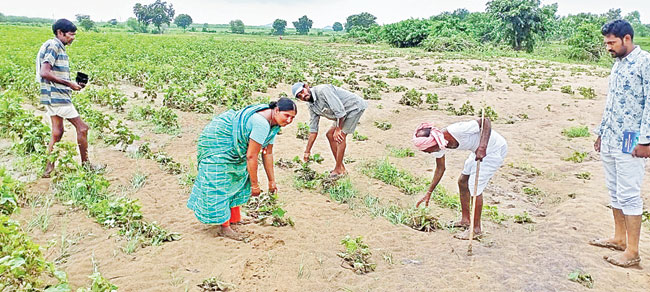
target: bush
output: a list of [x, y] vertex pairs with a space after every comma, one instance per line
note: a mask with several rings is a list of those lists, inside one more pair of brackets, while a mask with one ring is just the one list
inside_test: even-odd
[[422, 46], [426, 51], [433, 52], [457, 52], [477, 49], [479, 47], [479, 43], [469, 37], [461, 35], [454, 35], [456, 36], [444, 37], [434, 36], [430, 36], [422, 42]]
[[588, 61], [596, 61], [600, 59], [600, 57], [606, 54], [602, 41], [602, 37], [600, 32], [600, 28], [597, 24], [588, 22], [580, 25], [574, 35], [566, 42], [569, 46], [566, 53], [569, 59]]
[[382, 38], [390, 44], [396, 47], [414, 47], [420, 45], [429, 35], [430, 20], [421, 19], [409, 19], [395, 23], [386, 25], [382, 29]]
[[368, 28], [358, 27], [354, 27], [344, 36], [347, 38], [354, 41], [354, 42], [364, 44], [368, 44], [375, 43], [381, 40], [381, 26], [375, 25]]
[[404, 105], [417, 107], [417, 106], [421, 105], [423, 101], [421, 97], [424, 94], [414, 89], [410, 89], [403, 95], [399, 102], [399, 103]]

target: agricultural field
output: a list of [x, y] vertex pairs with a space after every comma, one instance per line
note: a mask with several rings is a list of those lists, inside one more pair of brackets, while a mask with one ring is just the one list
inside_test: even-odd
[[[72, 72], [81, 71], [91, 75], [88, 87], [73, 95], [73, 101], [90, 128], [90, 160], [107, 164], [105, 172], [93, 173], [78, 167], [74, 128], [66, 122], [65, 141], [48, 157], [43, 149], [49, 138], [49, 122], [38, 102], [38, 86], [34, 81], [34, 58], [41, 44], [53, 35], [47, 28], [0, 26], [0, 174], [3, 178], [0, 212], [0, 238], [25, 251], [0, 260], [0, 275], [15, 280], [21, 278], [35, 286], [58, 285], [60, 290], [96, 287], [100, 292], [118, 287], [120, 291], [218, 291], [230, 287], [237, 291], [564, 291], [588, 291], [589, 285], [599, 291], [649, 291], [650, 275], [645, 269], [624, 269], [611, 266], [601, 258], [613, 252], [588, 245], [589, 239], [610, 235], [613, 229], [602, 167], [592, 145], [605, 102], [610, 67], [603, 65], [577, 64], [524, 58], [426, 52], [420, 49], [397, 49], [386, 46], [326, 42], [327, 38], [213, 35], [205, 34], [144, 35], [123, 33], [80, 33], [68, 49]], [[274, 152], [279, 196], [264, 196], [244, 208], [251, 221], [235, 228], [249, 237], [244, 243], [215, 236], [215, 230], [198, 222], [186, 204], [196, 171], [196, 140], [214, 114], [290, 94], [290, 86], [294, 81], [337, 84], [366, 98], [369, 105], [346, 149], [348, 177], [333, 183], [322, 178], [334, 163], [323, 133], [328, 124], [323, 121], [311, 164], [294, 161], [305, 150], [304, 125], [310, 119], [306, 104], [299, 102], [297, 119], [277, 137]], [[411, 133], [420, 122], [429, 121], [441, 126], [478, 117], [482, 107], [509, 144], [508, 157], [485, 191], [483, 219], [486, 236], [474, 244], [472, 257], [467, 254], [467, 242], [452, 238], [458, 230], [447, 226], [460, 215], [456, 182], [468, 153], [447, 153], [447, 172], [427, 209], [414, 209], [433, 175], [434, 158], [412, 148]], [[640, 248], [643, 261], [650, 261], [650, 214], [646, 213]], [[39, 178], [47, 159], [57, 159], [57, 172], [52, 180]], [[647, 179], [642, 189], [650, 189]]]

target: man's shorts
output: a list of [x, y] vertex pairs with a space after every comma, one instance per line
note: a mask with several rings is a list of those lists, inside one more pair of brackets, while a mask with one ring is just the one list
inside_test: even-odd
[[58, 105], [54, 106], [50, 105], [45, 105], [46, 110], [48, 116], [58, 116], [65, 119], [70, 119], [74, 118], [79, 117], [79, 114], [72, 103], [67, 104]]
[[507, 153], [507, 145], [503, 145], [501, 148], [491, 152], [486, 155], [481, 162], [480, 165], [477, 194], [474, 194], [475, 180], [476, 169], [477, 163], [475, 159], [476, 157], [475, 153], [471, 152], [469, 156], [465, 162], [462, 174], [469, 175], [469, 181], [468, 183], [471, 196], [481, 195], [488, 183], [495, 173], [501, 166]]
[[646, 159], [633, 157], [631, 154], [627, 154], [620, 152], [611, 152], [601, 151], [601, 158], [604, 168], [606, 185], [610, 194], [610, 201], [612, 208], [621, 210], [626, 215], [641, 215], [643, 211], [643, 201], [641, 197], [641, 187], [645, 171]]
[[[349, 113], [344, 117], [343, 127], [342, 128], [342, 132], [346, 134], [346, 135], [354, 133], [355, 130], [357, 125], [358, 124], [361, 117], [365, 110], [366, 109], [362, 110], [356, 110]], [[335, 120], [333, 124], [334, 127], [338, 126], [337, 125], [337, 121]]]

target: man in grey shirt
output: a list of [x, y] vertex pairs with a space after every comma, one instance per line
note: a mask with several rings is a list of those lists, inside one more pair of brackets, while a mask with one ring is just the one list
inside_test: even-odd
[[367, 103], [362, 98], [355, 94], [344, 89], [328, 84], [314, 86], [313, 88], [302, 82], [297, 82], [292, 87], [292, 94], [297, 98], [308, 103], [310, 114], [310, 133], [304, 155], [305, 162], [309, 159], [311, 149], [318, 133], [319, 120], [321, 116], [334, 121], [333, 125], [328, 131], [326, 135], [336, 162], [335, 168], [330, 173], [330, 178], [337, 178], [346, 174], [346, 170], [343, 161], [346, 145], [346, 138], [348, 134], [353, 133], [360, 118], [367, 107]]

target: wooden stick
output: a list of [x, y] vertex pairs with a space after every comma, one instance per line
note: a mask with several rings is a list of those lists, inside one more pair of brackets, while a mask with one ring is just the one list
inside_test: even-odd
[[[474, 196], [470, 195], [472, 199], [470, 211], [471, 212], [470, 217], [470, 229], [468, 251], [468, 255], [472, 255], [472, 247], [474, 232], [475, 208], [479, 181], [480, 161], [481, 160], [477, 160], [476, 172], [475, 175]], [[485, 111], [484, 106], [482, 106], [481, 113], [481, 127], [479, 137], [479, 142], [484, 130], [484, 125]], [[486, 71], [484, 83], [484, 95], [487, 91], [487, 87], [488, 75], [489, 70], [486, 67]]]

